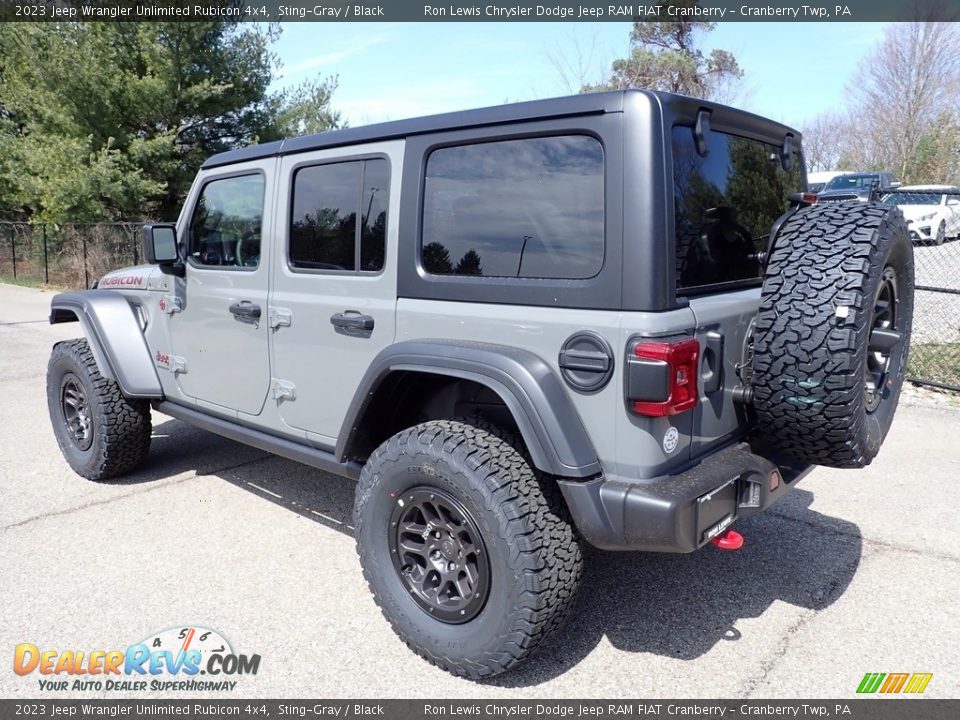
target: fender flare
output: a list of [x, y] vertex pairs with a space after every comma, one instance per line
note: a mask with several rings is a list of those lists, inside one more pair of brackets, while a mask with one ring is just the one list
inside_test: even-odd
[[602, 472], [598, 458], [581, 420], [557, 375], [543, 359], [528, 351], [500, 345], [466, 341], [430, 340], [401, 341], [384, 349], [373, 360], [356, 391], [342, 425], [335, 456], [341, 462], [349, 456], [361, 429], [364, 417], [382, 383], [391, 373], [407, 371], [435, 374], [474, 381], [489, 388], [499, 396], [512, 414], [536, 467], [549, 474], [571, 478], [590, 478]]
[[50, 324], [80, 321], [100, 373], [105, 377], [117, 382], [122, 393], [127, 397], [157, 399], [163, 397], [161, 385], [138, 320], [125, 296], [118, 292], [105, 289], [56, 294], [51, 301]]

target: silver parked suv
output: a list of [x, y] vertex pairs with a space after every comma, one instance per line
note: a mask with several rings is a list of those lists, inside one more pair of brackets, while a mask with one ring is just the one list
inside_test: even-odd
[[913, 250], [900, 210], [872, 202], [816, 204], [806, 192], [799, 133], [774, 122], [713, 103], [651, 91], [625, 91], [525, 103], [294, 138], [214, 156], [200, 170], [177, 223], [144, 226], [145, 265], [109, 273], [94, 290], [56, 295], [50, 322], [80, 321], [86, 338], [55, 344], [48, 370], [49, 411], [58, 443], [74, 471], [95, 481], [130, 473], [148, 457], [152, 408], [198, 427], [358, 481], [355, 508], [357, 547], [365, 576], [386, 618], [409, 647], [448, 671], [477, 679], [503, 672], [528, 655], [564, 619], [582, 575], [581, 541], [606, 549], [691, 552], [709, 543], [733, 550], [743, 542], [730, 525], [773, 504], [814, 464], [861, 468], [876, 456], [897, 406], [909, 343], [913, 302]]

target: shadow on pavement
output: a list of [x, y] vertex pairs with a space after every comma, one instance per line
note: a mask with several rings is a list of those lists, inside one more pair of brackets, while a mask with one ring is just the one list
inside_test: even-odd
[[[778, 514], [777, 505], [764, 513], [737, 522], [735, 528], [745, 536], [745, 546], [737, 552], [724, 552], [709, 546], [689, 555], [587, 551], [583, 586], [566, 628], [515, 672], [492, 680], [491, 684], [507, 687], [521, 687], [538, 684], [565, 672], [586, 656], [604, 636], [617, 650], [646, 653], [692, 661], [722, 642], [739, 642], [738, 620], [759, 617], [777, 600], [806, 609], [820, 609], [833, 603], [848, 588], [862, 557], [862, 539], [857, 525], [821, 515], [808, 508], [814, 496], [800, 487], [780, 500], [791, 505], [790, 519]], [[831, 528], [821, 525], [828, 520]]]
[[[710, 546], [689, 555], [605, 552], [586, 547], [584, 577], [579, 596], [564, 629], [517, 669], [487, 683], [512, 688], [534, 686], [564, 673], [585, 658], [604, 637], [616, 648], [692, 661], [720, 643], [740, 641], [739, 620], [760, 617], [776, 600], [814, 611], [829, 606], [844, 593], [856, 571], [862, 555], [862, 537], [856, 524], [810, 510], [813, 495], [800, 486], [767, 512], [739, 521], [736, 526], [747, 542], [738, 552], [722, 552]], [[355, 483], [294, 462], [273, 457], [169, 420], [156, 428], [155, 448], [144, 472], [131, 476], [130, 481], [141, 482], [196, 467], [205, 449], [215, 456], [237, 458], [233, 468], [211, 471], [232, 484], [320, 524], [352, 536], [352, 508]], [[263, 462], [242, 465], [240, 458], [249, 452], [251, 460], [262, 456]]]

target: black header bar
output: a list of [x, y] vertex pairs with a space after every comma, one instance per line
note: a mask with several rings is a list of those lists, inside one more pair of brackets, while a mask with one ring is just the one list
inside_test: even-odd
[[618, 3], [604, 0], [389, 0], [350, 2], [333, 0], [0, 0], [0, 20], [18, 22], [107, 21], [208, 21], [217, 19], [250, 22], [364, 22], [381, 21], [406, 22], [608, 22], [704, 20], [714, 22], [782, 21], [786, 22], [917, 21], [960, 21], [960, 0], [809, 0], [803, 2], [724, 0], [665, 0], [659, 4]]

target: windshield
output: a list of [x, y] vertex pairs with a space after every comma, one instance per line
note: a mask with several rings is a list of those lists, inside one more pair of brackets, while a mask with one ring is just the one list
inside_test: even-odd
[[812, 193], [817, 193], [824, 189], [825, 183], [821, 182], [816, 183], [808, 183], [808, 191]]
[[882, 202], [889, 205], [939, 205], [941, 201], [941, 194], [930, 192], [898, 192], [888, 194], [883, 198]]
[[867, 174], [865, 175], [844, 175], [833, 178], [825, 185], [824, 190], [845, 190], [868, 189], [875, 183], [879, 181], [879, 175], [875, 174]]

